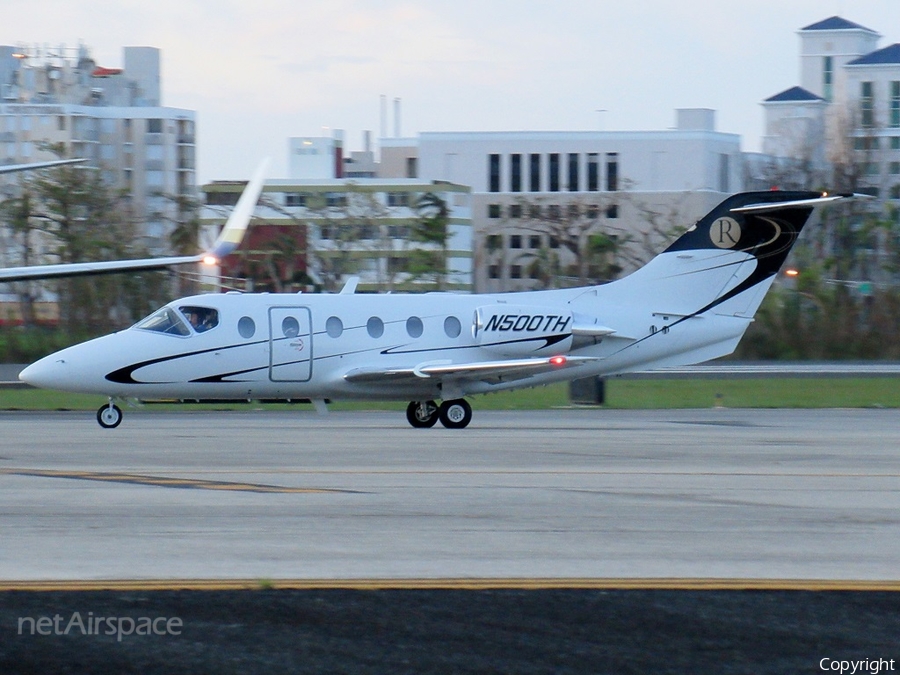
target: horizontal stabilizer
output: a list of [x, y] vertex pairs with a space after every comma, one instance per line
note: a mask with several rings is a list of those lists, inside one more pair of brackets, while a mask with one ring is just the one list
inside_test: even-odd
[[824, 194], [820, 197], [794, 200], [781, 202], [752, 204], [740, 207], [731, 208], [731, 212], [736, 213], [759, 213], [780, 210], [788, 208], [802, 208], [819, 206], [843, 199], [851, 198], [857, 195], [846, 193], [832, 195]]

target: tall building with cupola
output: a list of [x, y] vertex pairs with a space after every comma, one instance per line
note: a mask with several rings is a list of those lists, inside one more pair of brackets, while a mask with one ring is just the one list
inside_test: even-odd
[[851, 165], [859, 169], [850, 173], [856, 185], [833, 185], [840, 189], [856, 189], [886, 200], [900, 200], [900, 42], [879, 48], [881, 35], [874, 30], [837, 16], [806, 26], [798, 31], [800, 42], [800, 83], [764, 100], [766, 134], [763, 140], [763, 152], [792, 164], [796, 168], [805, 167], [814, 172], [822, 172], [822, 179], [836, 181], [834, 167]]

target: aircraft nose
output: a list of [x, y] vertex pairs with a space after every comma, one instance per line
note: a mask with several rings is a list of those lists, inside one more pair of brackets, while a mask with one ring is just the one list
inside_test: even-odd
[[68, 366], [65, 359], [50, 355], [32, 364], [19, 373], [19, 380], [35, 387], [54, 389], [64, 386], [71, 374], [71, 370]]

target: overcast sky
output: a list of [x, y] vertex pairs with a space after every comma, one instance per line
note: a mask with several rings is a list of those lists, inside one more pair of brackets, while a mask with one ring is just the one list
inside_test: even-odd
[[655, 130], [673, 127], [676, 107], [703, 107], [717, 109], [717, 130], [741, 134], [743, 150], [758, 150], [763, 127], [760, 101], [799, 82], [798, 29], [836, 14], [881, 33], [881, 47], [900, 41], [900, 0], [679, 0], [331, 0], [324, 2], [265, 0], [1, 0], [0, 44], [88, 45], [99, 66], [122, 67], [122, 46], [153, 46], [162, 49], [163, 105], [198, 111], [198, 180], [247, 178], [260, 158], [272, 156], [271, 177], [286, 176], [288, 137], [330, 134], [332, 129], [345, 129], [345, 149], [361, 150], [363, 129], [380, 134], [380, 95], [388, 96], [388, 135], [393, 134], [393, 98], [402, 98], [401, 132], [405, 137], [426, 131], [567, 130]]

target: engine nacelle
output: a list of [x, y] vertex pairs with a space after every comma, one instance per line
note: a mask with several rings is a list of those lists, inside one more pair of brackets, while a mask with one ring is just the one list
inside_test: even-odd
[[472, 329], [476, 344], [486, 349], [510, 356], [563, 354], [571, 350], [573, 319], [571, 312], [548, 307], [500, 304], [479, 307], [475, 312]]

